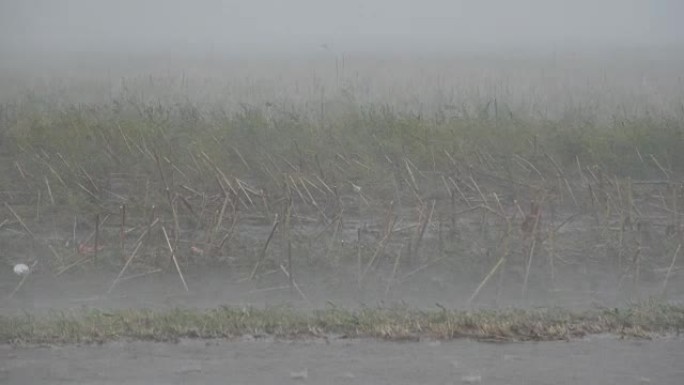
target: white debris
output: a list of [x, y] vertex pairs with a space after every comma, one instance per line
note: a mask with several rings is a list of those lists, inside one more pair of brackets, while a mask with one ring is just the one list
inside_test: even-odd
[[25, 264], [21, 263], [17, 264], [16, 264], [13, 269], [15, 274], [21, 276], [28, 275], [30, 271], [29, 267]]
[[355, 379], [356, 377], [353, 373], [349, 372], [342, 373], [341, 378], [352, 380], [350, 379]]
[[461, 379], [462, 383], [467, 384], [477, 384], [481, 383], [481, 375], [474, 375], [470, 374], [472, 375], [465, 375], [461, 377]]
[[306, 368], [301, 371], [295, 372], [291, 372], [290, 375], [291, 378], [297, 380], [306, 380], [308, 377], [308, 368]]

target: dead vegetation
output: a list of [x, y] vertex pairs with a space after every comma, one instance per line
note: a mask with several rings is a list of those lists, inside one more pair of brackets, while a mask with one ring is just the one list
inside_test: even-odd
[[557, 278], [568, 271], [591, 271], [596, 265], [618, 277], [618, 285], [637, 294], [641, 280], [661, 280], [663, 296], [671, 277], [678, 272], [677, 260], [684, 230], [680, 216], [683, 199], [678, 143], [681, 124], [663, 117], [594, 125], [589, 138], [573, 124], [553, 130], [548, 123], [497, 116], [457, 117], [444, 121], [360, 107], [344, 119], [319, 122], [282, 116], [267, 118], [259, 108], [248, 108], [232, 117], [218, 119], [186, 105], [181, 108], [146, 105], [77, 106], [38, 115], [26, 114], [21, 107], [3, 118], [3, 184], [0, 230], [6, 262], [39, 262], [38, 268], [58, 275], [99, 265], [121, 269], [110, 290], [129, 274], [141, 274], [161, 268], [175, 270], [184, 285], [183, 266], [218, 263], [245, 270], [251, 280], [268, 268], [282, 271], [296, 288], [297, 265], [313, 265], [331, 268], [356, 265], [359, 286], [372, 271], [383, 270], [388, 290], [418, 270], [437, 264], [456, 271], [481, 275], [480, 285], [473, 288], [472, 301], [496, 277], [519, 282], [523, 298], [533, 280], [555, 291]]
[[[35, 95], [3, 104], [0, 110], [0, 257], [7, 265], [19, 262], [35, 266], [34, 272], [64, 276], [104, 268], [117, 270], [108, 292], [127, 279], [142, 279], [159, 270], [172, 271], [187, 289], [184, 270], [191, 266], [218, 265], [243, 272], [244, 279], [257, 279], [265, 273], [281, 273], [294, 294], [306, 301], [307, 295], [297, 282], [303, 266], [334, 271], [352, 268], [360, 290], [368, 280], [380, 280], [387, 293], [426, 270], [436, 268], [454, 277], [477, 277], [469, 296], [474, 304], [487, 292], [497, 298], [502, 288], [516, 287], [524, 299], [532, 286], [554, 293], [570, 290], [597, 291], [600, 284], [610, 283], [628, 299], [638, 300], [643, 282], [661, 284], [658, 295], [663, 299], [680, 271], [679, 257], [684, 231], [681, 218], [684, 122], [680, 108], [669, 108], [677, 100], [677, 91], [660, 85], [661, 96], [637, 93], [645, 109], [628, 109], [607, 82], [601, 92], [576, 93], [575, 80], [560, 63], [549, 69], [567, 89], [531, 77], [527, 62], [510, 68], [525, 76], [509, 78], [511, 85], [535, 84], [556, 97], [537, 109], [521, 101], [542, 99], [545, 94], [481, 93], [488, 72], [454, 78], [472, 93], [446, 92], [440, 84], [433, 91], [441, 96], [419, 108], [398, 108], [402, 103], [373, 99], [362, 82], [340, 68], [333, 86], [314, 76], [310, 91], [297, 90], [290, 101], [266, 93], [267, 103], [255, 97], [259, 87], [232, 89], [249, 102], [197, 104], [190, 97], [189, 78], [144, 78], [136, 83], [123, 78], [120, 92], [103, 102], [73, 103]], [[596, 106], [560, 103], [567, 90], [570, 99], [594, 94], [603, 103]], [[630, 68], [623, 68], [616, 81], [645, 93]], [[159, 91], [180, 85], [186, 99], [163, 98]], [[215, 90], [219, 84], [201, 84]]]

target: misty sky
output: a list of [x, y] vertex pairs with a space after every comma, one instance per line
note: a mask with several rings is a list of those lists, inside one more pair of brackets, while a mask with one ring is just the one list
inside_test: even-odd
[[684, 41], [684, 28], [678, 20], [684, 19], [684, 0], [362, 0], [260, 0], [246, 1], [224, 0], [0, 0], [0, 47], [5, 50], [24, 50], [71, 51], [143, 49], [206, 51], [308, 49], [319, 49], [323, 43], [338, 51], [387, 45], [398, 47], [464, 47], [515, 45], [552, 45], [594, 43], [636, 44]]

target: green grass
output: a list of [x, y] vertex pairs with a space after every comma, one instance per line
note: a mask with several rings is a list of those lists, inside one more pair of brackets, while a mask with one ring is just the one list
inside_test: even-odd
[[560, 309], [521, 309], [464, 311], [443, 309], [419, 311], [406, 308], [368, 308], [354, 311], [336, 308], [314, 311], [299, 311], [289, 308], [267, 308], [261, 309], [224, 307], [203, 311], [178, 309], [166, 311], [137, 310], [64, 312], [41, 316], [0, 316], [0, 343], [27, 344], [52, 343], [56, 344], [89, 343], [123, 340], [175, 341], [181, 338], [199, 338], [203, 339], [234, 338], [246, 335], [291, 338], [342, 336], [349, 338], [371, 337], [389, 340], [412, 340], [420, 338], [444, 339], [467, 338], [486, 341], [564, 340], [594, 334], [612, 334], [625, 337], [648, 337], [659, 334], [677, 333], [684, 328], [684, 307], [659, 303], [649, 302], [619, 309], [597, 309], [578, 312]]

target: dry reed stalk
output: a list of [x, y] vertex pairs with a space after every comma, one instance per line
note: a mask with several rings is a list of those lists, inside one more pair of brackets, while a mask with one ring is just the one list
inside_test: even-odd
[[[230, 200], [230, 196], [229, 195], [225, 195], [221, 209], [218, 211], [217, 216], [215, 222], [214, 230], [214, 234], [218, 234], [221, 228], [223, 219], [225, 215], [225, 211], [228, 204]], [[211, 242], [206, 242], [209, 243]]]
[[[213, 161], [203, 150], [201, 153], [206, 162], [213, 168], [218, 180], [222, 180], [232, 192], [237, 198], [239, 195], [235, 189], [233, 188], [232, 184], [228, 178], [224, 173]], [[245, 203], [245, 208], [249, 208], [246, 205]], [[222, 187], [223, 190], [223, 186]]]
[[198, 215], [193, 208], [190, 202], [183, 195], [177, 194], [177, 197], [185, 207], [188, 210], [195, 220], [199, 220], [199, 216]]
[[324, 223], [330, 223], [330, 221], [326, 215], [325, 212], [319, 205], [314, 198], [304, 182], [303, 181], [302, 177], [300, 177], [300, 182], [302, 186], [311, 200], [312, 204], [317, 210]]
[[449, 152], [445, 149], [443, 150], [450, 162], [453, 167], [457, 167], [457, 163], [456, 161]]
[[194, 165], [193, 169], [200, 177], [204, 178], [204, 173], [203, 168], [199, 163], [196, 157], [192, 152], [191, 150], [188, 150], [188, 154], [193, 165]]
[[508, 254], [504, 254], [497, 262], [490, 271], [482, 280], [471, 296], [469, 298], [467, 302], [469, 307], [471, 305], [473, 300], [477, 297], [481, 290], [496, 272], [499, 268], [506, 260]]
[[444, 256], [428, 261], [411, 271], [402, 276], [397, 282], [399, 284], [406, 282], [407, 280], [416, 274], [437, 263], [442, 261], [443, 260], [448, 258], [450, 256]]
[[275, 175], [267, 165], [263, 163], [260, 163], [261, 168], [262, 170], [270, 179], [277, 186], [280, 182], [279, 178]]
[[584, 173], [578, 156], [576, 156], [576, 162], [578, 170], [578, 172], [582, 180], [585, 185], [589, 185], [590, 183], [589, 179], [588, 179]]
[[[304, 176], [300, 176], [300, 180], [307, 183], [309, 185], [313, 188], [317, 190], [321, 195], [325, 195], [326, 193], [319, 187], [314, 183], [305, 177]], [[316, 175], [313, 176], [317, 177]], [[319, 178], [318, 178], [319, 180], [321, 179]]]
[[234, 230], [236, 227], [238, 223], [239, 219], [239, 211], [237, 210], [238, 206], [235, 204], [233, 204], [233, 210], [232, 217], [233, 219], [231, 225], [226, 234], [221, 240], [216, 250], [218, 251], [222, 250], [222, 249], [227, 241], [230, 240], [235, 233]]
[[21, 225], [24, 230], [30, 235], [33, 240], [37, 239], [36, 235], [33, 233], [22, 219], [7, 202], [4, 202], [5, 207], [8, 209]]
[[[326, 247], [325, 253], [322, 259], [327, 260], [331, 250], [337, 241], [338, 235], [342, 227], [343, 219], [343, 214], [344, 210], [343, 207], [337, 217], [331, 224], [335, 223], [335, 227], [331, 238]], [[335, 259], [333, 266], [337, 265], [338, 261], [339, 260]]]
[[269, 202], [269, 198], [267, 190], [263, 189], [261, 189], [260, 198], [261, 196], [263, 207], [264, 213], [267, 218], [271, 218], [271, 208]]
[[360, 288], [361, 283], [361, 279], [363, 271], [363, 263], [361, 249], [361, 234], [362, 230], [359, 226], [357, 229], [356, 252], [357, 250], [357, 284]]
[[245, 197], [248, 201], [250, 205], [254, 208], [256, 207], [250, 196], [250, 195], [243, 185], [243, 183], [240, 179], [236, 178], [235, 179], [235, 180], [238, 186], [243, 193]]
[[27, 177], [19, 162], [20, 161], [15, 161], [14, 164], [17, 169], [18, 170], [20, 175], [24, 181], [27, 181]]
[[453, 184], [455, 188], [459, 193], [461, 197], [468, 207], [472, 207], [472, 205], [469, 200], [456, 182], [452, 177], [448, 177], [448, 180]]
[[450, 230], [449, 232], [451, 241], [453, 242], [456, 234], [457, 223], [456, 212], [456, 199], [455, 195], [454, 190], [449, 189], [450, 205]]
[[418, 257], [418, 252], [422, 242], [425, 232], [431, 221], [434, 211], [436, 202], [433, 198], [431, 207], [429, 213], [425, 218], [419, 227], [418, 234], [413, 253], [414, 257]]
[[673, 184], [672, 189], [672, 212], [671, 210], [672, 217], [671, 221], [672, 225], [671, 225], [674, 229], [671, 233], [679, 233], [680, 225], [680, 217], [678, 199], [679, 201], [679, 193], [678, 195], [679, 186]]
[[621, 274], [618, 280], [617, 287], [617, 291], [619, 292], [622, 286], [622, 283], [624, 279], [629, 273], [632, 269], [635, 269], [641, 250], [641, 246], [637, 245], [631, 262], [627, 269], [623, 272], [621, 272]]
[[310, 305], [314, 305], [313, 304], [304, 293], [301, 289], [297, 283], [285, 267], [281, 264], [280, 263], [280, 268], [283, 272], [288, 278], [291, 281], [292, 285], [298, 293], [302, 298], [304, 300]]
[[388, 296], [391, 289], [392, 284], [395, 282], [399, 264], [402, 252], [404, 248], [404, 244], [402, 247], [397, 253], [393, 266], [392, 272], [387, 284], [385, 292], [385, 297], [387, 297]]
[[555, 292], [556, 288], [555, 280], [556, 276], [555, 263], [556, 255], [555, 238], [556, 240], [555, 232], [549, 232], [551, 233], [548, 235], [549, 253], [550, 278], [552, 292]]
[[352, 159], [352, 162], [356, 163], [358, 165], [363, 168], [367, 171], [372, 171], [372, 168], [370, 166], [366, 165], [358, 160], [356, 159]]
[[653, 161], [657, 167], [665, 176], [668, 181], [671, 179], [671, 175], [670, 174], [660, 163], [653, 154], [649, 154], [650, 157]]
[[169, 191], [169, 197], [172, 214], [172, 217], [174, 221], [174, 246], [178, 244], [180, 237], [181, 231], [179, 218], [177, 212], [176, 204], [176, 200], [172, 198], [171, 199], [171, 195]]
[[99, 201], [99, 198], [92, 192], [80, 183], [79, 182], [75, 182], [76, 185], [89, 195], [96, 201]]
[[167, 181], [163, 171], [159, 155], [156, 152], [153, 156], [155, 161], [160, 178], [164, 186], [167, 200], [172, 211], [174, 215], [174, 221], [177, 225], [178, 222], [175, 214], [175, 210], [172, 197], [171, 196], [171, 189]]
[[387, 244], [393, 232], [393, 229], [396, 223], [396, 216], [391, 213], [388, 222], [387, 228], [383, 237], [378, 243], [375, 249], [374, 253], [359, 278], [359, 282], [362, 282], [377, 258], [379, 254], [383, 251]]
[[635, 268], [635, 272], [633, 277], [632, 290], [638, 299], [640, 291], [639, 284], [640, 280], [641, 266], [641, 253], [636, 253], [634, 263]]
[[328, 192], [334, 196], [336, 195], [335, 191], [332, 190], [329, 185], [325, 183], [323, 179], [317, 175], [315, 175], [315, 176], [319, 182], [323, 185]]
[[120, 125], [121, 124], [118, 124], [116, 125], [119, 130], [119, 132], [123, 139], [125, 145], [129, 152], [130, 154], [132, 151], [132, 149], [128, 139], [123, 131], [123, 130]]
[[92, 256], [88, 255], [68, 265], [64, 266], [59, 270], [57, 272], [54, 276], [59, 276], [61, 275], [72, 268], [90, 260]]
[[[543, 174], [529, 161], [520, 155], [514, 154], [513, 159], [517, 160], [520, 166], [527, 171], [532, 170], [540, 177], [543, 182], [547, 181], [546, 180]], [[524, 164], [520, 164], [521, 161]]]
[[497, 205], [496, 206], [498, 210], [500, 216], [507, 219], [505, 210], [502, 205], [501, 201], [497, 193], [496, 192], [492, 193], [492, 194]]
[[41, 196], [41, 192], [40, 189], [37, 193], [36, 212], [35, 222], [36, 221], [40, 221], [40, 210]]
[[287, 206], [285, 212], [285, 232], [287, 244], [287, 256], [288, 270], [286, 273], [289, 279], [290, 288], [291, 294], [294, 288], [294, 273], [292, 261], [292, 247], [291, 222], [292, 200], [291, 195], [288, 200]]
[[254, 279], [259, 268], [266, 256], [268, 247], [277, 229], [280, 221], [277, 213], [269, 235], [261, 251], [258, 259], [250, 275], [249, 279], [252, 280]]
[[143, 242], [142, 243], [142, 238], [137, 244], [133, 252], [126, 260], [123, 267], [122, 268], [110, 286], [106, 294], [110, 294], [118, 283], [132, 261], [136, 255]]
[[99, 239], [100, 219], [99, 214], [95, 214], [95, 233], [94, 248], [94, 252], [93, 261], [97, 261], [98, 252], [99, 244]]
[[292, 172], [296, 173], [300, 173], [302, 171], [301, 168], [294, 165], [286, 158], [285, 157], [280, 155], [275, 155], [279, 158], [288, 166], [291, 168]]
[[78, 253], [77, 234], [77, 216], [74, 216], [74, 219], [72, 231], [72, 244], [76, 253]]
[[[66, 187], [67, 186], [64, 180], [51, 165], [46, 163], [46, 165], [50, 171], [58, 180], [63, 186], [64, 187]], [[73, 169], [72, 172], [73, 174]], [[75, 176], [75, 173], [74, 174]]]
[[251, 169], [249, 165], [243, 156], [237, 148], [233, 146], [230, 146], [231, 149], [236, 153], [243, 164], [247, 169], [249, 171], [251, 171]]
[[176, 257], [174, 249], [171, 244], [168, 235], [164, 226], [162, 224], [162, 231], [164, 235], [167, 245], [171, 253], [171, 257], [174, 263], [176, 269], [187, 293], [189, 290], [186, 282], [179, 265]]
[[416, 171], [421, 177], [425, 178], [425, 176], [423, 172], [417, 167], [415, 165], [408, 157], [404, 157], [405, 161], [408, 162], [408, 163], [412, 169], [416, 170]]
[[307, 203], [306, 199], [297, 186], [297, 184], [294, 179], [291, 175], [288, 175], [289, 181], [290, 182], [286, 181], [288, 188], [291, 187], [296, 191], [298, 195], [302, 202]]
[[[503, 238], [501, 242], [503, 246], [502, 250], [502, 254], [500, 258], [490, 270], [488, 274], [484, 277], [468, 300], [468, 306], [470, 306], [474, 300], [479, 294], [480, 292], [491, 278], [505, 263], [510, 253], [509, 243], [511, 236], [513, 227], [512, 225], [512, 221], [507, 221], [508, 224], [506, 233]], [[500, 285], [503, 279], [503, 270], [501, 270], [500, 281], [499, 283]], [[497, 287], [497, 301], [498, 299], [498, 289]]]
[[[310, 191], [307, 187], [301, 176], [299, 178], [299, 182], [309, 198], [309, 200], [311, 203], [311, 205], [320, 210], [316, 201]], [[296, 180], [295, 183], [297, 183]]]
[[126, 223], [126, 205], [124, 204], [120, 206], [121, 216], [120, 237], [120, 247], [122, 255], [122, 258], [125, 254], [125, 241], [126, 233], [125, 229]]
[[557, 174], [558, 178], [562, 180], [572, 199], [576, 208], [580, 207], [576, 198], [573, 190], [567, 178], [560, 167], [554, 159], [549, 154], [545, 152], [544, 155], [551, 163], [555, 169]]
[[526, 266], [524, 279], [523, 283], [522, 294], [522, 298], [525, 299], [527, 294], [527, 290], [530, 270], [531, 270], [532, 261], [534, 254], [537, 241], [537, 229], [539, 224], [540, 216], [535, 214], [534, 222], [532, 228], [532, 233], [531, 242], [528, 259]]
[[85, 169], [80, 165], [78, 167], [85, 176], [89, 183], [96, 193], [100, 193], [100, 191], [93, 179]]
[[661, 294], [662, 299], [664, 300], [666, 296], [667, 290], [667, 286], [669, 281], [669, 277], [670, 277], [676, 263], [679, 252], [681, 248], [681, 242], [677, 247], [673, 255], [671, 263], [668, 268], [666, 272], [665, 277], [663, 281], [663, 286]]
[[417, 184], [416, 180], [410, 166], [409, 165], [409, 160], [406, 158], [404, 158], [405, 166], [410, 178], [409, 181], [411, 182], [410, 184], [415, 195], [418, 201], [422, 206], [423, 202], [423, 201], [420, 195], [420, 191]]
[[47, 190], [50, 201], [53, 206], [55, 204], [55, 200], [53, 196], [52, 190], [49, 183], [48, 178], [45, 176], [44, 175], [44, 180]]
[[475, 189], [478, 193], [480, 196], [482, 200], [482, 204], [485, 206], [489, 208], [489, 204], [487, 199], [486, 197], [483, 193], [479, 186], [471, 174], [469, 177], [469, 178], [475, 187]]
[[[418, 214], [418, 218], [415, 225], [411, 227], [416, 229], [415, 239], [416, 238], [417, 239], [421, 230], [421, 229], [423, 222], [424, 215], [425, 213], [424, 204], [418, 203], [415, 210]], [[412, 242], [412, 246], [409, 250], [409, 255], [413, 255], [413, 244]]]

